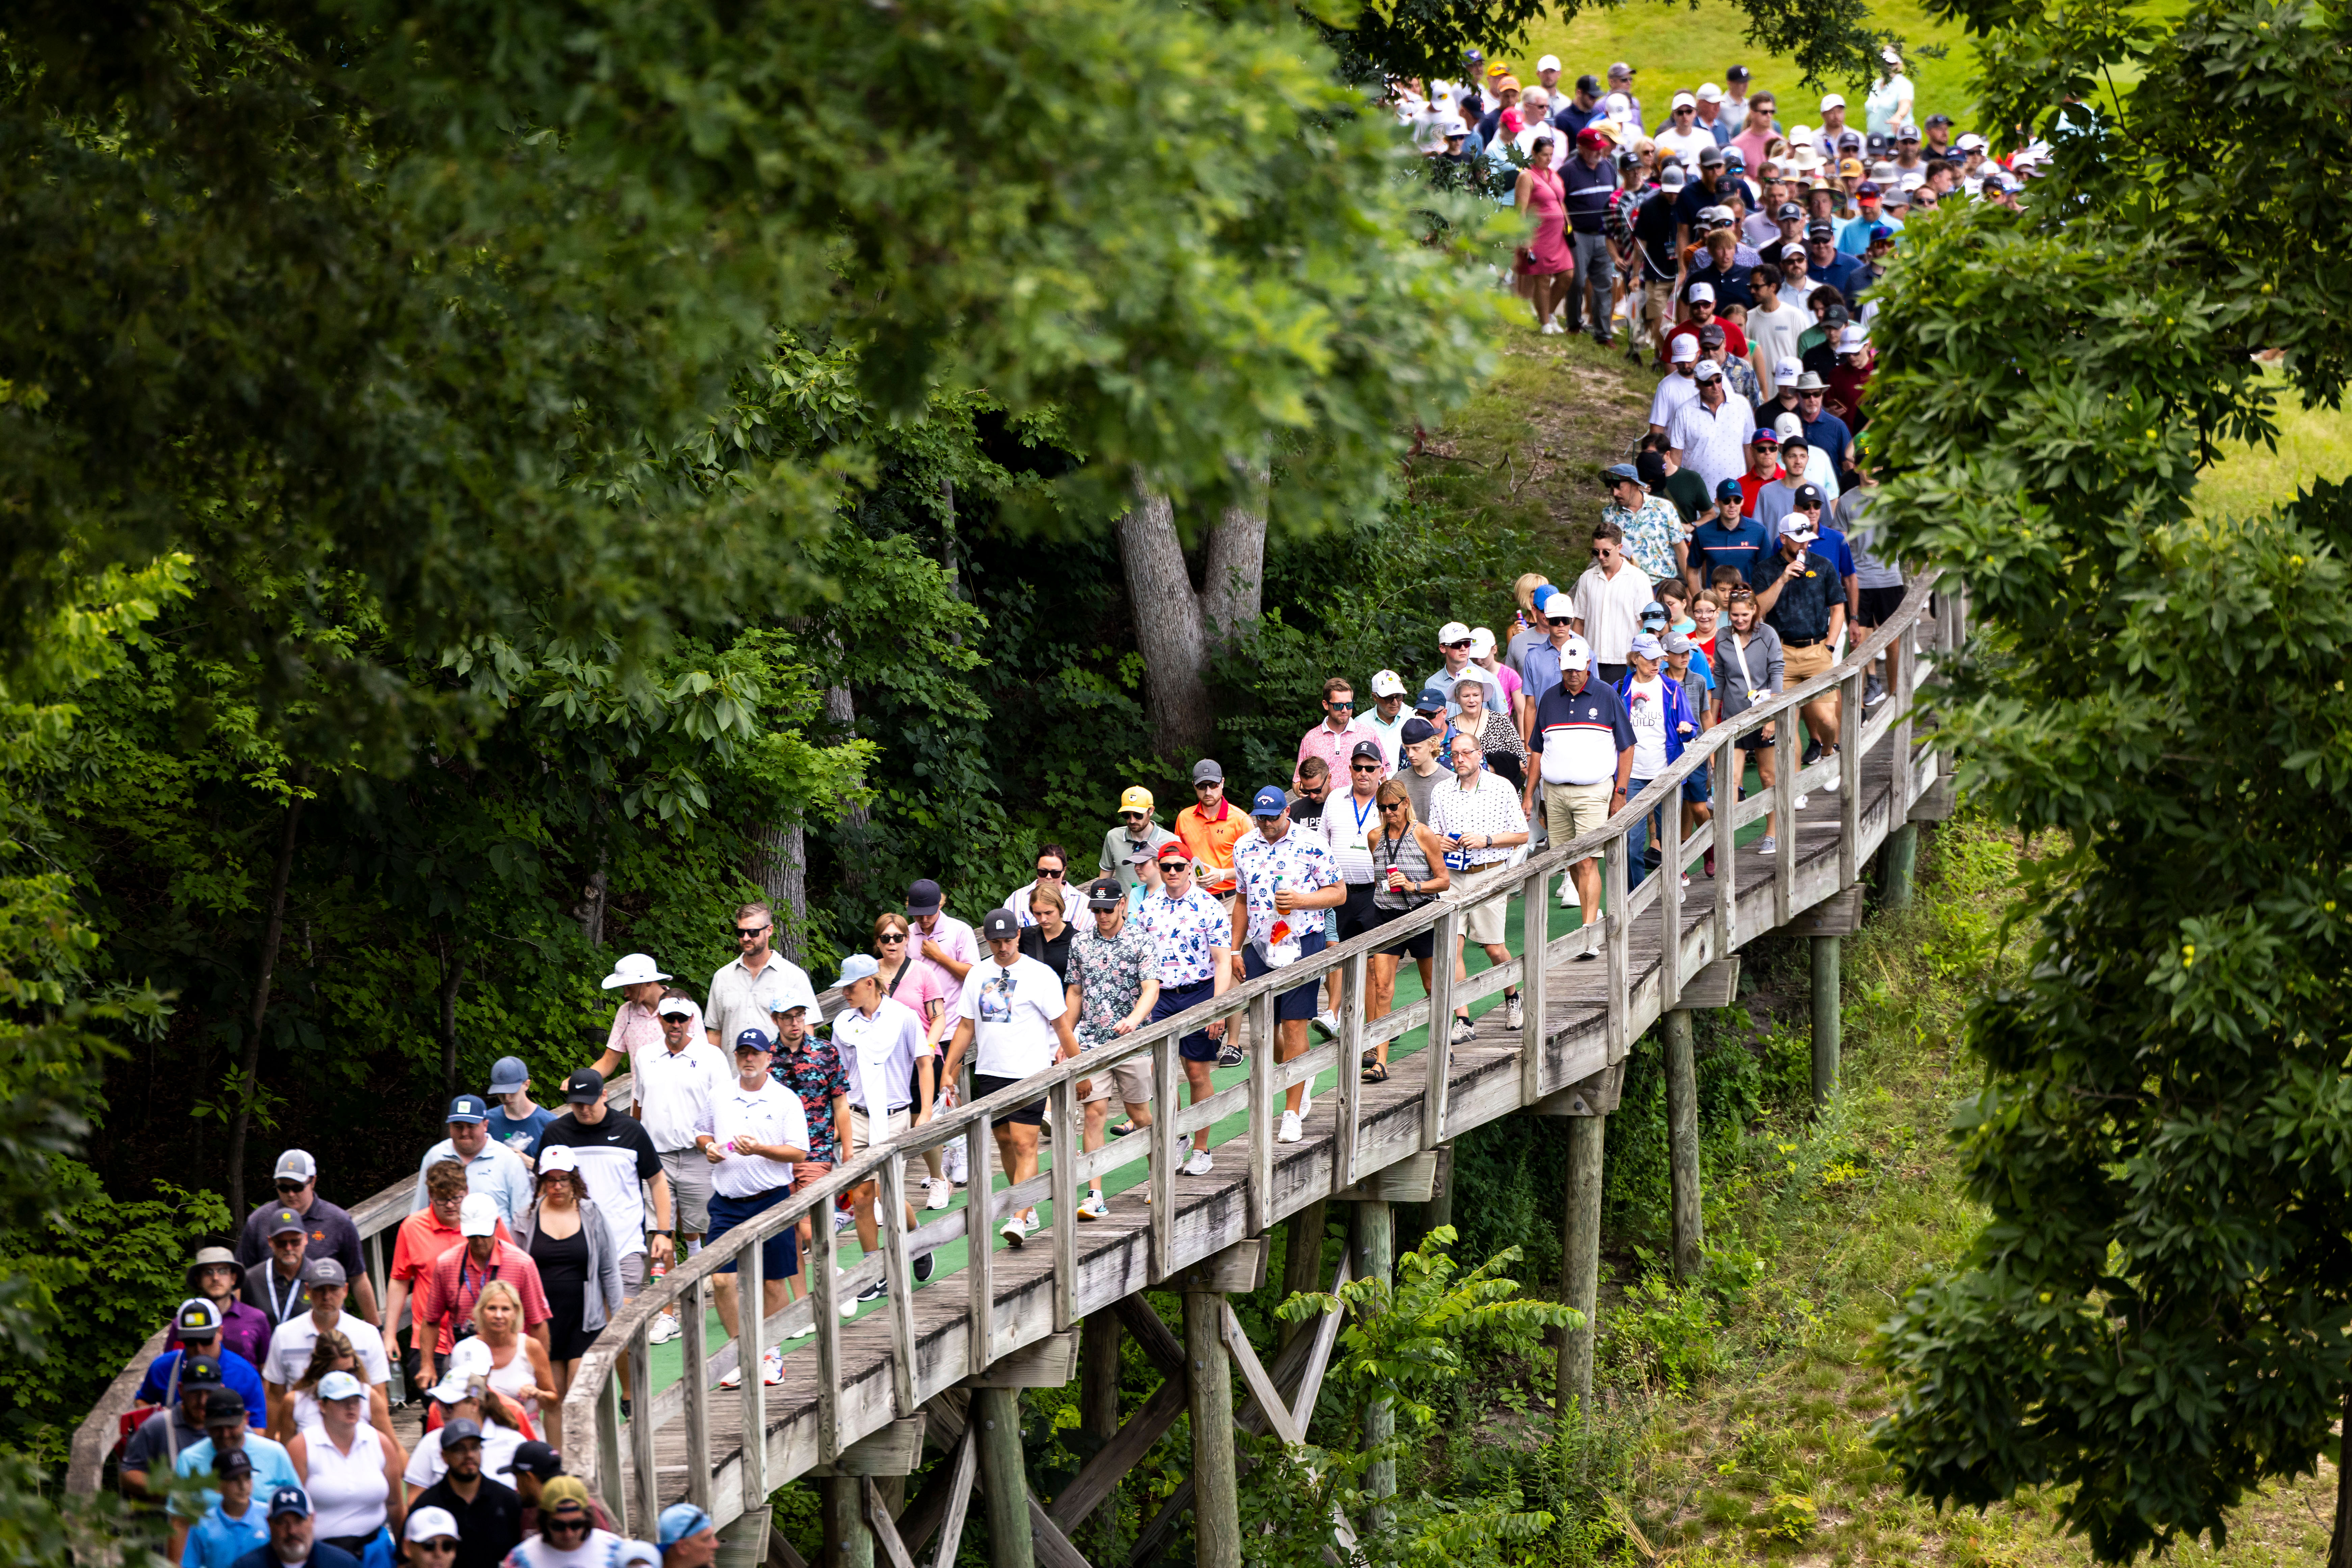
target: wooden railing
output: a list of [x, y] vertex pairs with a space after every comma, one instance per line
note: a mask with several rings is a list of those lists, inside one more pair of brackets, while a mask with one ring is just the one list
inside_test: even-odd
[[[1958, 645], [1961, 620], [1955, 602], [1929, 621], [1933, 574], [1912, 585], [1895, 616], [1834, 668], [1694, 737], [1678, 761], [1601, 827], [1537, 854], [1467, 898], [1449, 897], [1317, 954], [1307, 965], [1239, 983], [1213, 1000], [935, 1117], [834, 1171], [651, 1284], [616, 1315], [580, 1365], [563, 1408], [567, 1431], [596, 1434], [593, 1451], [567, 1457], [642, 1535], [658, 1510], [656, 1443], [666, 1425], [683, 1420], [686, 1496], [725, 1523], [771, 1490], [1012, 1352], [1061, 1330], [1138, 1287], [1129, 1271], [1082, 1272], [1075, 1213], [1081, 1184], [1142, 1163], [1150, 1194], [1148, 1279], [1163, 1281], [1229, 1243], [1225, 1230], [1180, 1215], [1174, 1177], [1195, 1131], [1245, 1108], [1245, 1235], [1507, 1110], [1532, 1103], [1624, 1057], [1638, 1030], [1630, 940], [1642, 921], [1660, 925], [1662, 964], [1639, 1009], [1646, 1019], [1674, 1006], [1699, 958], [1725, 955], [1761, 931], [1789, 922], [1800, 904], [1797, 796], [1835, 787], [1841, 833], [1832, 890], [1853, 884], [1864, 852], [1861, 791], [1865, 759], [1891, 745], [1894, 785], [1878, 832], [1890, 831], [1937, 776], [1934, 755], [1913, 757], [1913, 694], [1938, 653]], [[1427, 998], [1372, 1021], [1364, 1016], [1370, 954], [1434, 929], [1440, 958], [1450, 952], [1469, 903], [1519, 894], [1523, 954], [1457, 982], [1441, 960]], [[1465, 1114], [1449, 1104], [1452, 1009], [1516, 986], [1525, 999], [1517, 1094]], [[1275, 1107], [1288, 1089], [1339, 1067], [1337, 1142], [1326, 1189], [1276, 1194]], [[1602, 1059], [1549, 1061], [1545, 991], [1551, 964], [1599, 943], [1607, 965]], [[1430, 1025], [1417, 1139], [1364, 1136], [1360, 1052]], [[1158, 1114], [1149, 1132], [1079, 1152], [1077, 1081], [1148, 1058]], [[1053, 1221], [1027, 1245], [1051, 1249], [1051, 1300], [1002, 1322], [993, 1237], [1001, 1219], [1047, 1201]], [[1179, 1110], [1179, 1039], [1213, 1021], [1247, 1013], [1251, 1022], [1245, 1079]], [[859, 1395], [845, 1381], [844, 1333], [836, 1305], [878, 1281], [887, 1282], [887, 1398]], [[1343, 976], [1338, 1037], [1286, 1063], [1275, 1060], [1275, 996], [1336, 967]], [[1714, 819], [1679, 844], [1637, 889], [1629, 889], [1629, 834], [1660, 808], [1673, 835], [1683, 781], [1711, 763], [1718, 782]], [[1050, 1169], [992, 1191], [992, 1131], [999, 1116], [1046, 1099], [1058, 1133]], [[814, 1359], [814, 1421], [772, 1429], [759, 1365], [763, 1348], [814, 1331], [814, 1342], [791, 1353]], [[910, 1226], [906, 1219], [910, 1162], [961, 1142], [971, 1171], [966, 1206]], [[761, 1319], [761, 1244], [812, 1215], [818, 1241], [805, 1260], [806, 1296]], [[969, 1242], [961, 1283], [940, 1279], [927, 1289], [961, 1291], [962, 1334], [917, 1331], [915, 1259], [960, 1240]], [[1604, 864], [1604, 918], [1555, 939], [1548, 936], [1548, 885], [1574, 864], [1599, 856]], [[1743, 915], [1729, 852], [1737, 834], [1769, 810], [1780, 826], [1769, 910]], [[622, 1417], [623, 1382], [649, 1388], [648, 1328], [681, 1300], [686, 1375]], [[879, 1247], [846, 1268], [837, 1268], [830, 1216], [837, 1195], [875, 1182]], [[733, 1263], [744, 1328], [739, 1342], [710, 1351], [699, 1306], [704, 1284]], [[1800, 708], [1833, 689], [1843, 696], [1838, 752], [1801, 769]], [[1769, 794], [1732, 801], [1742, 762], [1737, 741], [1776, 722], [1777, 785]], [[1686, 936], [1681, 873], [1719, 845], [1727, 850], [1709, 919]], [[732, 1458], [712, 1454], [716, 1401], [738, 1401], [744, 1442]], [[1874, 717], [1863, 711], [1865, 671], [1892, 648], [1893, 697]], [[746, 1370], [737, 1391], [715, 1385], [740, 1363]]]

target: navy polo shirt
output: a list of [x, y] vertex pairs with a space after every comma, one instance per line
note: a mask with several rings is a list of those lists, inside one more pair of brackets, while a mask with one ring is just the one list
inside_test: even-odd
[[1698, 221], [1697, 215], [1703, 208], [1722, 205], [1724, 199], [1720, 192], [1709, 190], [1701, 180], [1693, 180], [1685, 184], [1675, 203], [1675, 221], [1680, 225], [1696, 226]]
[[[1832, 608], [1844, 604], [1845, 591], [1834, 560], [1810, 550], [1804, 557], [1804, 570], [1784, 583], [1765, 620], [1786, 641], [1816, 643], [1828, 635]], [[1786, 569], [1786, 556], [1777, 556], [1770, 564], [1775, 575]]]
[[1869, 281], [1856, 258], [1841, 253], [1826, 265], [1814, 264], [1809, 255], [1809, 279], [1812, 287], [1835, 287], [1846, 299], [1850, 309], [1858, 309], [1857, 297]]
[[[1589, 678], [1582, 692], [1570, 693], [1564, 683], [1553, 686], [1538, 702], [1529, 749], [1540, 760], [1549, 741], [1557, 750], [1590, 745], [1591, 770], [1613, 778], [1616, 757], [1634, 746], [1634, 735], [1627, 714], [1614, 689], [1600, 679]], [[1605, 771], [1601, 767], [1603, 747], [1608, 757]], [[1588, 784], [1601, 781], [1592, 779], [1570, 782]]]
[[1587, 169], [1580, 153], [1571, 154], [1563, 164], [1555, 163], [1563, 184], [1565, 205], [1570, 227], [1577, 232], [1596, 236], [1603, 235], [1608, 206], [1620, 185], [1614, 170], [1605, 157], [1597, 166]]
[[1738, 569], [1751, 586], [1768, 585], [1769, 579], [1771, 542], [1761, 523], [1745, 519], [1731, 528], [1713, 521], [1697, 526], [1690, 542], [1690, 555], [1700, 567], [1702, 584], [1709, 582], [1717, 567], [1727, 565]]
[[1816, 418], [1804, 422], [1803, 430], [1809, 447], [1813, 450], [1824, 452], [1831, 456], [1834, 468], [1842, 477], [1852, 468], [1852, 432], [1842, 419], [1825, 409]]

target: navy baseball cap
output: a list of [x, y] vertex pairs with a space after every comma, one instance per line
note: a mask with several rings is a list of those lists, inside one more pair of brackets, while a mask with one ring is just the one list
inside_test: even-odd
[[283, 1485], [275, 1489], [269, 1495], [267, 1516], [271, 1519], [289, 1514], [306, 1518], [310, 1516], [312, 1510], [307, 1494], [299, 1486]]
[[1288, 803], [1286, 794], [1278, 786], [1270, 784], [1262, 787], [1256, 792], [1253, 801], [1252, 813], [1254, 817], [1269, 819], [1282, 815], [1287, 810]]
[[487, 1119], [487, 1106], [482, 1097], [470, 1094], [459, 1094], [451, 1100], [445, 1119], [446, 1122], [482, 1123]]
[[772, 1039], [766, 1032], [756, 1027], [747, 1027], [739, 1033], [733, 1043], [733, 1048], [737, 1055], [748, 1051], [772, 1051], [774, 1047]]
[[1716, 498], [1718, 502], [1745, 502], [1745, 490], [1738, 479], [1725, 479], [1717, 486]]

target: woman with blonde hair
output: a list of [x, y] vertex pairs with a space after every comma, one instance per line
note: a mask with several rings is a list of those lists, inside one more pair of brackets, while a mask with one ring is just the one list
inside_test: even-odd
[[[1383, 781], [1376, 793], [1381, 825], [1368, 836], [1374, 866], [1374, 913], [1384, 924], [1423, 908], [1450, 885], [1444, 841], [1417, 817], [1410, 792], [1396, 777]], [[1368, 964], [1367, 1018], [1378, 1019], [1392, 1011], [1399, 960], [1410, 955], [1417, 962], [1425, 991], [1433, 977], [1434, 928], [1372, 954]], [[1384, 1040], [1366, 1053], [1360, 1066], [1363, 1082], [1376, 1083], [1387, 1080], [1390, 1042]]]
[[544, 1414], [556, 1399], [550, 1355], [538, 1341], [521, 1332], [522, 1305], [519, 1291], [509, 1282], [496, 1279], [485, 1286], [478, 1299], [474, 1317], [478, 1341], [489, 1353], [488, 1388], [521, 1405], [525, 1415], [544, 1426]]

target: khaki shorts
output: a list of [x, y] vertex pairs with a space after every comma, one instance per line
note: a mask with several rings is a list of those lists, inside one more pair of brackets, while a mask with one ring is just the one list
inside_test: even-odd
[[1605, 779], [1591, 785], [1544, 783], [1542, 790], [1547, 829], [1552, 847], [1563, 847], [1580, 835], [1602, 826], [1608, 818], [1614, 787], [1613, 779]]
[[1080, 1104], [1091, 1104], [1109, 1100], [1115, 1087], [1119, 1099], [1127, 1104], [1149, 1105], [1154, 1097], [1151, 1078], [1151, 1054], [1147, 1051], [1129, 1058], [1106, 1071], [1095, 1071], [1090, 1076], [1088, 1091], [1080, 1097]]
[[1508, 921], [1508, 898], [1516, 884], [1503, 874], [1510, 868], [1506, 862], [1452, 874], [1450, 892], [1472, 891], [1492, 884], [1496, 889], [1494, 895], [1468, 909], [1464, 927], [1466, 941], [1483, 945], [1497, 945], [1506, 943]]
[[1784, 677], [1787, 684], [1794, 686], [1831, 669], [1832, 663], [1832, 648], [1825, 640], [1809, 647], [1784, 649]]
[[853, 1106], [851, 1110], [850, 1146], [846, 1158], [854, 1160], [881, 1142], [887, 1142], [908, 1130], [911, 1124], [912, 1107], [902, 1107], [879, 1118], [879, 1138], [876, 1136], [876, 1122], [866, 1112]]

